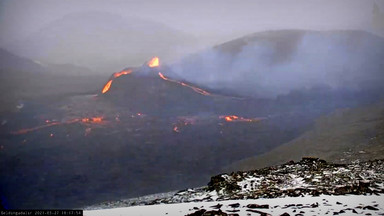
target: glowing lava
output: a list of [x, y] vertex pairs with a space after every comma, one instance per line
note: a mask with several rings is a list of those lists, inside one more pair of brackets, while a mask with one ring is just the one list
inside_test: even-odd
[[127, 75], [133, 72], [131, 71], [133, 70], [122, 70], [124, 71], [114, 73], [113, 77], [116, 78], [117, 78], [123, 75]]
[[189, 125], [194, 125], [196, 123], [197, 119], [197, 117], [193, 116], [192, 117], [188, 116], [180, 116], [182, 117], [178, 117], [177, 123], [173, 124], [173, 131], [177, 133], [180, 133], [183, 128]]
[[166, 77], [160, 72], [157, 74], [164, 80], [179, 84], [186, 87], [190, 88], [194, 91], [200, 94], [207, 96], [211, 95], [210, 93], [204, 90], [197, 87], [192, 86], [187, 84], [186, 83], [175, 80], [170, 79]]
[[[198, 93], [206, 96], [211, 95], [210, 93], [204, 90], [194, 86], [192, 86], [183, 82], [182, 82], [175, 80], [170, 79], [166, 77], [160, 72], [157, 74], [164, 80], [179, 84], [180, 85], [190, 88], [194, 91]], [[132, 73], [132, 70], [128, 69], [129, 70], [125, 70], [113, 74], [113, 78], [108, 81], [104, 86], [102, 90], [102, 94], [103, 94], [109, 91], [111, 87], [113, 80], [123, 75], [126, 75]], [[149, 61], [147, 65], [152, 68], [157, 67], [160, 65], [160, 62], [158, 57], [154, 57]]]
[[89, 118], [83, 118], [82, 117], [81, 122], [86, 123], [101, 123], [103, 119], [102, 117], [93, 117]]
[[263, 118], [247, 118], [241, 117], [234, 115], [229, 115], [227, 116], [219, 116], [220, 119], [223, 119], [228, 122], [257, 122], [263, 120]]
[[164, 76], [160, 71], [159, 73], [158, 73], [160, 77], [164, 80], [170, 81], [172, 80], [170, 80]]
[[60, 122], [51, 122], [53, 123], [49, 123], [45, 125], [35, 127], [31, 128], [23, 129], [16, 131], [10, 133], [16, 135], [24, 134], [35, 131], [41, 129], [45, 128], [50, 127], [61, 124]]
[[226, 116], [223, 118], [227, 121], [232, 121], [237, 120], [240, 118], [238, 116], [232, 115], [230, 116]]
[[[128, 70], [123, 70], [119, 72], [114, 73], [112, 78], [105, 84], [102, 90], [102, 94], [104, 94], [110, 90], [113, 80], [123, 75], [127, 75], [133, 72], [132, 71], [131, 69], [126, 69]], [[160, 63], [160, 62], [158, 57], [154, 57], [148, 62], [148, 66], [152, 68], [154, 67], [158, 67]]]
[[148, 66], [152, 68], [154, 67], [158, 67], [159, 65], [159, 58], [157, 57], [152, 58], [148, 63]]
[[[99, 124], [103, 123], [103, 117], [92, 117], [88, 118], [76, 118], [68, 120], [64, 122], [52, 121], [46, 120], [45, 122], [47, 123], [44, 125], [38, 126], [31, 128], [23, 129], [16, 131], [11, 132], [11, 134], [15, 135], [19, 135], [24, 134], [38, 130], [45, 128], [50, 127], [57, 125], [70, 124], [76, 123], [91, 124]], [[51, 137], [53, 137], [53, 134], [50, 134]]]
[[92, 120], [92, 122], [99, 123], [101, 123], [103, 119], [102, 117], [95, 117], [91, 118]]
[[113, 80], [109, 80], [105, 85], [102, 90], [102, 94], [103, 94], [109, 91]]
[[122, 70], [124, 71], [117, 72], [113, 74], [113, 78], [107, 82], [104, 86], [102, 90], [102, 94], [103, 94], [109, 91], [111, 87], [112, 83], [114, 79], [119, 77], [123, 75], [127, 75], [133, 72], [131, 71], [133, 70]]

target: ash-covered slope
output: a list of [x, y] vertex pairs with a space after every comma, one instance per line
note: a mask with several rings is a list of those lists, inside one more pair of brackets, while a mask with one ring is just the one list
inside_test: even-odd
[[244, 159], [233, 164], [226, 169], [229, 170], [249, 170], [282, 163], [289, 160], [297, 160], [304, 156], [309, 155], [322, 158], [328, 161], [335, 162], [348, 163], [358, 159], [362, 160], [377, 159], [381, 158], [384, 153], [384, 105], [382, 102], [372, 105], [355, 108], [346, 108], [337, 110], [330, 114], [316, 118], [314, 127], [295, 139], [278, 147], [267, 153]]
[[76, 65], [47, 65], [36, 62], [29, 59], [18, 56], [3, 49], [0, 49], [0, 112], [16, 110], [16, 106], [20, 106], [23, 101], [35, 99], [45, 99], [48, 97], [58, 98], [58, 96], [73, 94], [94, 92], [104, 79], [102, 76], [95, 74], [87, 68], [75, 66]]
[[36, 63], [29, 59], [20, 57], [0, 48], [0, 71], [11, 70], [27, 71], [29, 72], [36, 75], [41, 74], [41, 73], [47, 71], [42, 66]]

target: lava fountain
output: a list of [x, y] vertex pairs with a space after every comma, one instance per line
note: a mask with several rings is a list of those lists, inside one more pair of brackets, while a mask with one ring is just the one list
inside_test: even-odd
[[148, 66], [152, 68], [154, 67], [158, 67], [160, 64], [159, 58], [158, 57], [154, 57], [148, 62]]

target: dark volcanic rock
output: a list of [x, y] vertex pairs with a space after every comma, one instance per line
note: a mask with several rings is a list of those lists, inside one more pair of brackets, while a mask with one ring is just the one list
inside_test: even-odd
[[249, 204], [248, 203], [247, 208], [254, 208], [252, 209], [256, 208], [265, 209], [269, 209], [269, 205], [263, 205], [253, 204]]
[[220, 209], [222, 206], [223, 205], [219, 203], [219, 204], [212, 206], [211, 207], [211, 208]]
[[[214, 189], [218, 191], [222, 190], [223, 197], [230, 196], [259, 198], [260, 197], [270, 198], [283, 196], [285, 195], [293, 197], [302, 196], [306, 194], [317, 196], [321, 194], [332, 194], [336, 195], [351, 194], [381, 193], [383, 189], [377, 187], [375, 183], [379, 183], [383, 177], [383, 161], [381, 160], [345, 165], [346, 164], [332, 164], [317, 158], [305, 157], [300, 162], [294, 163], [290, 162], [280, 166], [266, 168], [252, 171], [232, 173], [231, 175], [223, 174], [218, 176], [212, 177], [208, 190]], [[361, 172], [365, 172], [362, 176], [370, 176], [369, 169], [376, 175], [367, 180], [357, 175]], [[240, 183], [252, 178], [259, 178], [259, 184], [255, 184], [255, 181], [242, 184]], [[240, 184], [244, 187], [239, 188]], [[280, 188], [288, 188], [286, 189], [278, 189]]]
[[241, 206], [240, 205], [239, 203], [234, 203], [232, 204], [227, 205], [231, 207], [233, 208], [237, 208]]
[[214, 211], [215, 210], [211, 211], [208, 211], [203, 214], [203, 216], [227, 216], [228, 214], [224, 212], [220, 211], [222, 210]]
[[247, 209], [246, 211], [257, 213], [258, 213], [262, 216], [270, 216], [270, 214], [257, 210], [251, 209]]
[[[357, 162], [350, 164], [333, 164], [317, 158], [306, 157], [298, 162], [289, 162], [279, 166], [269, 167], [257, 170], [236, 172], [229, 174], [222, 174], [212, 177], [207, 187], [177, 193], [173, 197], [164, 199], [160, 202], [167, 203], [172, 203], [198, 201], [217, 201], [235, 199], [246, 199], [269, 198], [283, 197], [287, 196], [294, 197], [309, 195], [318, 196], [322, 194], [331, 195], [358, 194], [384, 193], [384, 189], [381, 184], [384, 180], [384, 165], [383, 160], [378, 160], [363, 162]], [[319, 206], [318, 202], [307, 206], [299, 206], [299, 208], [315, 208]], [[261, 207], [255, 204], [250, 206], [259, 208]], [[292, 206], [287, 205], [282, 208], [288, 208]], [[237, 204], [230, 207], [236, 208]]]
[[379, 209], [372, 206], [366, 206], [362, 208], [365, 210], [372, 210], [376, 211], [379, 210]]
[[224, 187], [226, 191], [230, 192], [233, 191], [241, 189], [239, 185], [237, 185], [235, 181], [231, 182], [226, 181], [223, 177], [219, 175], [220, 176], [215, 176], [211, 177], [211, 181], [208, 184], [208, 189], [210, 190], [214, 190], [218, 191]]
[[186, 215], [187, 216], [201, 216], [207, 211], [204, 209], [200, 209], [202, 210], [199, 210], [193, 213]]

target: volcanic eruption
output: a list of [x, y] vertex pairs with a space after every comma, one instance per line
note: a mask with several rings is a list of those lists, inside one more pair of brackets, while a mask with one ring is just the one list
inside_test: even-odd
[[[169, 77], [163, 74], [160, 70], [172, 74], [168, 67], [160, 67], [160, 61], [158, 57], [154, 57], [141, 67], [137, 68], [126, 68], [118, 72], [113, 73], [101, 91], [103, 97], [98, 97], [95, 99], [104, 100], [109, 100], [114, 104], [128, 108], [127, 111], [135, 113], [140, 117], [144, 113], [151, 115], [172, 116], [177, 117], [174, 124], [173, 131], [180, 132], [180, 129], [202, 118], [218, 120], [224, 119], [227, 122], [258, 122], [262, 118], [247, 118], [236, 116], [241, 114], [245, 111], [238, 105], [239, 101], [232, 98], [211, 93], [185, 81], [180, 81]], [[87, 113], [75, 117], [60, 121], [54, 120], [46, 120], [43, 125], [13, 131], [12, 134], [17, 135], [23, 134], [50, 127], [77, 123], [82, 124], [99, 124], [105, 121], [105, 117], [96, 115], [92, 117]], [[200, 113], [211, 113], [208, 118], [200, 116]], [[228, 115], [228, 113], [236, 113], [236, 115]], [[121, 119], [118, 117], [110, 117], [118, 119], [116, 121]], [[188, 116], [183, 119], [179, 116]]]
[[160, 63], [159, 60], [159, 58], [158, 57], [154, 57], [148, 62], [148, 66], [152, 68], [154, 67], [158, 67]]
[[[130, 74], [133, 72], [132, 69], [127, 68], [119, 72], [114, 73], [108, 81], [104, 86], [102, 89], [102, 94], [104, 94], [109, 91], [112, 85], [114, 79], [115, 79], [121, 76]], [[153, 57], [147, 64], [148, 67], [152, 68], [157, 67], [160, 65], [159, 62], [159, 58], [157, 57]]]
[[[171, 116], [179, 117], [180, 116], [195, 116], [201, 113], [208, 113], [215, 119], [223, 119], [228, 122], [256, 122], [260, 120], [259, 118], [246, 118], [238, 116], [252, 115], [253, 111], [248, 105], [255, 103], [251, 99], [246, 102], [242, 99], [240, 101], [238, 97], [223, 95], [219, 93], [212, 93], [184, 80], [179, 80], [171, 68], [160, 64], [160, 59], [155, 56], [140, 67], [136, 68], [127, 68], [119, 72], [112, 74], [109, 80], [102, 89], [103, 98], [128, 109], [135, 113], [142, 112], [150, 115]], [[177, 131], [184, 125], [180, 125], [173, 131]], [[247, 106], [239, 105], [247, 102]]]

